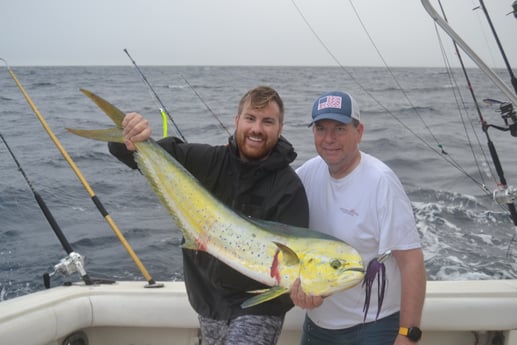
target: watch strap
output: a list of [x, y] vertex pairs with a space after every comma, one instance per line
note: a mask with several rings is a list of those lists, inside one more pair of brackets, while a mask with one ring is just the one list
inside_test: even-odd
[[416, 327], [409, 327], [411, 328], [403, 327], [399, 327], [399, 334], [405, 336], [409, 339], [414, 342], [418, 342], [421, 339], [422, 335], [420, 328]]
[[405, 327], [399, 327], [399, 334], [404, 336], [408, 336], [409, 330], [409, 328]]

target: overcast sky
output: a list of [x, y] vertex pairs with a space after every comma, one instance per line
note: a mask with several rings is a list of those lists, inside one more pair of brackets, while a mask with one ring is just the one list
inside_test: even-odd
[[[123, 49], [127, 49], [139, 65], [314, 65], [375, 66], [383, 64], [363, 29], [354, 9], [389, 66], [444, 66], [433, 22], [428, 16], [419, 0], [89, 0], [0, 0], [0, 56], [13, 65], [127, 65], [131, 63]], [[442, 0], [449, 22], [490, 66], [505, 67], [482, 10], [471, 10], [480, 3], [476, 0]], [[517, 20], [511, 13], [513, 0], [489, 0], [485, 2], [512, 66], [517, 64]], [[450, 40], [439, 30], [444, 41], [449, 44]]]

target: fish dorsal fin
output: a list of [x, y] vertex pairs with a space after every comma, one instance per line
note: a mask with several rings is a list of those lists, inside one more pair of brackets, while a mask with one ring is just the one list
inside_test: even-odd
[[290, 266], [294, 265], [299, 264], [300, 260], [298, 256], [295, 251], [294, 251], [289, 247], [281, 243], [277, 242], [274, 241], [275, 244], [283, 254], [283, 260], [282, 260], [285, 265]]

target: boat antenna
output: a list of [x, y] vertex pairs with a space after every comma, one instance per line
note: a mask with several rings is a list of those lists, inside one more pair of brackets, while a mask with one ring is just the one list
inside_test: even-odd
[[0, 57], [0, 60], [4, 62], [10, 75], [16, 84], [49, 136], [65, 159], [69, 164], [89, 194], [91, 199], [112, 229], [135, 263], [147, 281], [148, 283], [146, 287], [154, 288], [163, 286], [163, 284], [155, 282], [133, 250], [105, 208], [88, 183], [75, 163], [61, 144], [50, 128], [44, 117], [41, 114], [16, 76], [13, 70], [9, 66], [6, 60]]
[[129, 53], [127, 49], [123, 49], [123, 50], [129, 58], [135, 67], [141, 77], [158, 102], [160, 106], [160, 112], [162, 116], [163, 122], [163, 136], [166, 137], [167, 135], [167, 122], [165, 116], [169, 116], [168, 117], [174, 126], [177, 132], [183, 141], [187, 143], [186, 139], [179, 128], [176, 124], [169, 112], [157, 94], [152, 86], [149, 82], [146, 77], [141, 70]]
[[46, 273], [43, 275], [44, 285], [47, 289], [50, 288], [50, 277], [54, 275], [58, 272], [68, 275], [78, 272], [81, 278], [86, 285], [105, 283], [111, 284], [115, 282], [114, 280], [97, 279], [92, 279], [87, 273], [84, 268], [84, 260], [83, 256], [73, 250], [71, 246], [54, 217], [41, 196], [35, 189], [11, 148], [2, 134], [0, 132], [0, 137], [27, 184], [30, 188], [36, 201], [48, 222], [68, 256], [62, 259], [59, 263], [54, 266], [54, 272], [50, 273]]
[[[479, 2], [487, 20], [495, 39], [503, 59], [511, 79], [511, 83], [513, 87], [516, 94], [517, 94], [517, 79], [514, 74], [506, 55], [505, 51], [501, 43], [496, 30], [493, 24], [490, 16], [485, 5], [483, 0], [479, 0]], [[517, 0], [515, 0], [513, 4], [514, 10], [514, 14], [517, 18], [517, 4]], [[480, 7], [476, 7], [474, 10], [478, 9]]]

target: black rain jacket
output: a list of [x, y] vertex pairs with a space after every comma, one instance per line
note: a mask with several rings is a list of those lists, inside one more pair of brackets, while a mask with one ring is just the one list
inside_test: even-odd
[[[297, 155], [290, 143], [282, 136], [268, 158], [261, 161], [245, 162], [240, 159], [234, 138], [230, 136], [228, 145], [212, 146], [207, 144], [183, 143], [178, 138], [168, 137], [157, 142], [199, 180], [203, 186], [221, 201], [236, 211], [251, 217], [303, 227], [308, 227], [309, 218], [308, 203], [303, 185], [290, 165]], [[269, 287], [247, 277], [205, 252], [187, 249], [183, 249], [183, 263], [185, 284], [190, 303], [196, 312], [205, 317], [220, 320], [228, 320], [245, 314], [283, 316], [293, 305], [287, 293], [270, 301], [245, 309], [240, 308], [241, 303], [252, 296], [245, 291], [261, 290]], [[110, 152], [129, 167], [137, 169], [132, 152], [127, 150], [124, 144], [109, 143]]]

